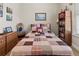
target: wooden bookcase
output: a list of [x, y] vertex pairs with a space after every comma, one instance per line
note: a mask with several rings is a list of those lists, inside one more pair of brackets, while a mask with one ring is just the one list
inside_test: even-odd
[[72, 19], [71, 12], [72, 11], [66, 10], [61, 12], [58, 14], [58, 21], [59, 19], [58, 25], [59, 29], [58, 27], [59, 37], [59, 38], [65, 42], [70, 46], [72, 45], [72, 21], [71, 17]]

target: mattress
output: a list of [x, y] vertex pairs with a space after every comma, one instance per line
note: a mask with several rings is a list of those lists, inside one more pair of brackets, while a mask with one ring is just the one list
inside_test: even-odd
[[47, 33], [40, 33], [42, 34], [38, 33], [34, 33], [30, 32], [18, 43], [17, 44], [11, 51], [11, 54], [9, 55], [14, 56], [72, 56], [73, 54], [72, 49], [64, 42], [57, 37], [53, 32], [51, 33], [45, 32]]

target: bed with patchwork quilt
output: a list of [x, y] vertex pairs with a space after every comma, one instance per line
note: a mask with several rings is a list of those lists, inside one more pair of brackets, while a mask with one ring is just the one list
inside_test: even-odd
[[14, 56], [72, 56], [73, 54], [72, 49], [64, 42], [60, 39], [52, 32], [41, 32], [43, 33], [35, 32], [31, 32], [33, 31], [30, 32], [18, 43], [17, 44], [11, 51], [11, 54], [9, 55]]

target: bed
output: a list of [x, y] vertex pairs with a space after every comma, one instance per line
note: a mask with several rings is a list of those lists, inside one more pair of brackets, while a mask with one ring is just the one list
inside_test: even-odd
[[38, 32], [31, 31], [18, 43], [17, 44], [11, 51], [10, 55], [13, 56], [72, 56], [73, 54], [72, 49], [64, 42], [60, 39], [52, 32], [46, 31], [48, 32], [42, 32], [40, 33]]

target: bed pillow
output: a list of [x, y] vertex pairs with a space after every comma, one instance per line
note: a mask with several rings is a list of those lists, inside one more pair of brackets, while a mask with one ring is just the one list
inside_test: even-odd
[[43, 28], [39, 27], [38, 29], [37, 27], [37, 32], [39, 33], [43, 33]]
[[41, 28], [42, 27], [44, 32], [50, 31], [50, 24], [41, 24]]
[[38, 29], [34, 26], [33, 28], [32, 26], [32, 32], [36, 32], [37, 30]]
[[40, 24], [36, 24], [36, 27], [39, 28], [40, 26]]
[[31, 24], [32, 31], [35, 32], [46, 32], [50, 31], [50, 24]]
[[36, 32], [37, 30], [36, 24], [31, 24], [32, 32]]
[[44, 32], [47, 32], [48, 31], [48, 27], [47, 26], [43, 26], [45, 27], [42, 27]]

